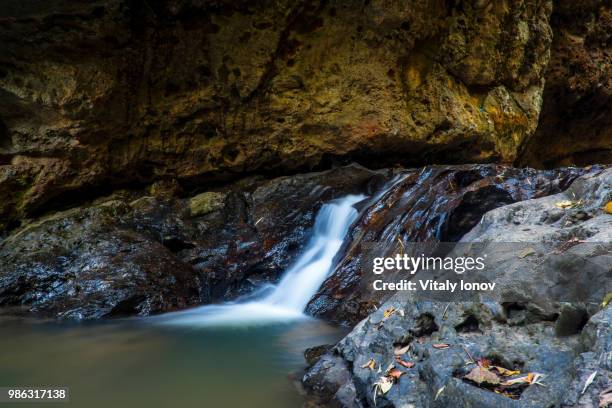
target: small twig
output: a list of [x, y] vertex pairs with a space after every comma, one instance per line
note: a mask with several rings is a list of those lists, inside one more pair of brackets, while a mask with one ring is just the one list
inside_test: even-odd
[[450, 305], [450, 303], [447, 303], [447, 304], [443, 312], [442, 317], [444, 319], [446, 318], [446, 314], [448, 309]]
[[474, 359], [465, 346], [465, 345], [461, 344], [463, 345], [461, 345], [467, 355], [470, 360], [471, 363], [475, 363], [475, 361]]

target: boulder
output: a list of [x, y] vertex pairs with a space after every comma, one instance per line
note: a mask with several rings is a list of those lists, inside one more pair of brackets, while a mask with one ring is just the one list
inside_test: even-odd
[[[610, 238], [612, 216], [603, 210], [609, 199], [612, 172], [611, 168], [599, 168], [576, 179], [566, 191], [557, 194], [508, 204], [487, 212], [460, 242], [489, 245], [487, 266], [500, 278], [520, 281], [537, 272], [538, 264], [551, 264], [553, 273], [537, 285], [522, 283], [515, 286], [539, 292], [522, 302], [477, 301], [452, 303], [417, 300], [411, 292], [398, 292], [362, 321], [321, 360], [327, 362], [309, 368], [303, 382], [319, 400], [335, 400], [343, 407], [363, 403], [368, 406], [411, 407], [415, 408], [459, 406], [482, 407], [597, 407], [599, 396], [609, 387], [612, 346], [610, 327], [611, 307], [604, 302], [602, 311], [597, 306], [611, 289]], [[476, 383], [469, 374], [483, 359], [504, 369], [542, 375], [539, 380], [544, 386], [534, 383], [522, 387], [519, 393], [494, 392], [494, 387]], [[403, 373], [386, 393], [373, 393], [374, 386], [392, 365]], [[562, 274], [566, 264], [554, 264], [560, 259], [568, 260], [587, 258], [599, 268], [573, 270], [571, 280]], [[494, 245], [508, 242], [523, 242], [531, 246], [535, 256], [518, 256], [513, 245], [507, 251], [490, 249]], [[334, 398], [335, 392], [345, 386], [356, 389], [355, 399], [341, 402]], [[397, 362], [397, 349], [405, 350], [399, 359], [415, 364], [410, 369]], [[325, 373], [343, 372], [344, 382], [338, 381], [338, 375], [328, 378]], [[574, 302], [559, 302], [552, 295], [570, 297]], [[588, 380], [596, 371], [592, 384], [583, 392]], [[581, 286], [589, 291], [575, 290]]]
[[[515, 202], [557, 193], [568, 188], [572, 181], [587, 170], [572, 168], [544, 171], [529, 169], [519, 169], [496, 165], [459, 165], [455, 166], [429, 166], [419, 169], [402, 171], [367, 204], [349, 235], [349, 242], [334, 271], [311, 301], [307, 309], [309, 313], [338, 323], [352, 325], [364, 318], [389, 297], [388, 292], [374, 292], [371, 286], [373, 281], [380, 278], [371, 271], [372, 257], [394, 256], [414, 249], [416, 256], [426, 252], [449, 251], [454, 247], [445, 243], [459, 241], [472, 227], [476, 226], [487, 211]], [[393, 281], [392, 276], [386, 275], [386, 281]], [[425, 244], [416, 249], [415, 242]], [[595, 167], [588, 170], [595, 172], [599, 168]]]

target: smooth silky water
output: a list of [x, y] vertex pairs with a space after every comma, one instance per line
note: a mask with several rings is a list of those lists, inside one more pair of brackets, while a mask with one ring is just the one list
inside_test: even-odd
[[[229, 304], [211, 305], [145, 319], [130, 319], [91, 323], [73, 323], [24, 319], [0, 319], [0, 347], [2, 358], [0, 365], [0, 386], [65, 386], [70, 388], [70, 402], [52, 406], [89, 407], [214, 407], [218, 406], [283, 408], [301, 406], [302, 400], [294, 385], [305, 365], [303, 351], [309, 347], [336, 342], [347, 332], [303, 315], [304, 308], [333, 269], [333, 260], [358, 212], [352, 206], [366, 197], [352, 195], [323, 205], [316, 219], [312, 237], [301, 256], [285, 273], [277, 285], [265, 288], [254, 298]], [[20, 407], [41, 405], [19, 403]]]

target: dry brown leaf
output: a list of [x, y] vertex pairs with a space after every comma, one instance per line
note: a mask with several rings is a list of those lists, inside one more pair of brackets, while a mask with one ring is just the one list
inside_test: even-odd
[[387, 376], [396, 380], [400, 378], [400, 377], [405, 373], [395, 368], [393, 368], [387, 372]]
[[405, 346], [400, 348], [401, 347], [396, 347], [394, 350], [394, 354], [395, 356], [399, 356], [404, 354], [409, 350], [410, 346], [409, 344]]
[[603, 300], [601, 304], [601, 307], [604, 308], [611, 302], [612, 302], [612, 292], [610, 292], [605, 295]]
[[536, 253], [535, 249], [531, 247], [527, 247], [529, 248], [526, 248], [518, 254], [518, 257], [522, 259], [530, 255], [532, 255]]
[[413, 362], [404, 361], [400, 359], [397, 359], [396, 362], [402, 366], [406, 368], [411, 368], [415, 366], [415, 363]]
[[391, 308], [385, 310], [383, 316], [384, 319], [386, 319], [393, 315], [396, 311], [397, 311], [395, 307], [391, 307]]
[[526, 376], [525, 376], [508, 380], [501, 383], [502, 386], [510, 386], [518, 384], [529, 384], [527, 385], [535, 384], [544, 385], [538, 382], [538, 380], [543, 377], [543, 375], [538, 373], [530, 373]]
[[566, 200], [555, 203], [556, 207], [564, 209], [572, 208], [576, 208], [584, 203], [583, 200], [573, 201], [569, 200]]
[[450, 347], [449, 344], [443, 343], [439, 343], [437, 344], [433, 344], [432, 347], [436, 349], [445, 349]]
[[476, 361], [477, 365], [483, 367], [488, 368], [490, 365], [490, 360], [486, 359], [487, 358], [481, 358], [483, 359], [479, 359]]
[[376, 361], [372, 358], [368, 360], [369, 361], [360, 367], [363, 368], [368, 368], [372, 370], [374, 370], [376, 367]]
[[567, 208], [571, 208], [573, 204], [573, 202], [569, 200], [563, 200], [565, 201], [556, 202], [555, 205], [556, 207], [564, 209]]
[[478, 366], [473, 369], [466, 375], [463, 378], [470, 380], [479, 385], [500, 385], [500, 378], [494, 373], [483, 367]]
[[510, 370], [502, 367], [496, 366], [491, 366], [490, 369], [497, 371], [500, 375], [508, 377], [521, 374], [520, 373], [520, 371], [516, 370]]
[[388, 392], [391, 388], [393, 384], [393, 380], [385, 376], [382, 377], [380, 377], [378, 381], [374, 383], [374, 401], [376, 401], [376, 397], [377, 393], [384, 394]]
[[606, 408], [612, 405], [612, 387], [611, 387], [599, 393], [599, 408]]

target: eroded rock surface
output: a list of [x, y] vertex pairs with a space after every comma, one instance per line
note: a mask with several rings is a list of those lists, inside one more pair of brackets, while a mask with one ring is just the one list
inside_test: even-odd
[[380, 167], [396, 163], [515, 161], [521, 143], [535, 131], [541, 104], [544, 73], [549, 58], [551, 1], [402, 2], [352, 0], [347, 2], [301, 1], [230, 1], [204, 2], [193, 0], [144, 2], [116, 0], [94, 2], [5, 0], [0, 11], [0, 191], [0, 229], [17, 226], [21, 218], [57, 208], [59, 203], [79, 203], [83, 195], [103, 195], [118, 187], [174, 178], [190, 188], [204, 181], [235, 179], [245, 172], [297, 171], [349, 158]]
[[[538, 265], [586, 258], [599, 266], [597, 275], [591, 275], [587, 267], [573, 271], [571, 277], [564, 276], [561, 268], [531, 288], [542, 293], [532, 294], [526, 302], [443, 302], [417, 301], [410, 292], [398, 292], [354, 328], [352, 332], [308, 370], [303, 380], [314, 396], [314, 403], [354, 407], [368, 406], [411, 407], [415, 408], [460, 406], [481, 407], [597, 407], [599, 396], [611, 383], [610, 357], [612, 353], [612, 338], [610, 327], [611, 307], [597, 305], [610, 291], [612, 265], [610, 261], [612, 218], [603, 208], [610, 198], [612, 172], [609, 168], [596, 170], [577, 179], [562, 193], [503, 206], [487, 212], [479, 223], [463, 237], [462, 241], [490, 244], [513, 241], [534, 245], [534, 255], [522, 257], [515, 252], [489, 251], [488, 268], [496, 269], [502, 277], [512, 274], [517, 282], [536, 271]], [[470, 361], [484, 358], [508, 370], [542, 374], [545, 386], [531, 384], [512, 398], [463, 378], [476, 365]], [[391, 364], [404, 373], [387, 393], [373, 393], [374, 387]], [[569, 293], [582, 287], [583, 301], [566, 302], [551, 301], [551, 291]], [[407, 346], [408, 350], [400, 358], [414, 364], [413, 368], [407, 368], [398, 363], [394, 352]], [[591, 385], [583, 392], [586, 383], [593, 372], [597, 372]], [[587, 293], [596, 293], [599, 298], [589, 298]], [[370, 359], [374, 359], [376, 369], [371, 368]]]
[[551, 49], [551, 59], [545, 76], [546, 82], [543, 95], [543, 103], [537, 130], [533, 136], [523, 147], [519, 163], [538, 167], [571, 166], [583, 166], [593, 163], [612, 163], [612, 56], [611, 52], [612, 12], [609, 1], [586, 1], [556, 0], [550, 21], [553, 31], [553, 41]]
[[[202, 303], [227, 300], [248, 293], [256, 286], [276, 280], [305, 244], [316, 213], [322, 203], [350, 193], [373, 191], [385, 178], [384, 173], [370, 171], [360, 166], [348, 166], [328, 171], [268, 180], [248, 179], [220, 191], [203, 193], [191, 199], [178, 199], [167, 195], [168, 187], [152, 186], [157, 195], [145, 195], [141, 192], [120, 192], [81, 208], [76, 208], [34, 221], [10, 235], [0, 243], [0, 307], [14, 307], [12, 311], [67, 318], [87, 319], [121, 315], [146, 315], [180, 309]], [[194, 214], [194, 202], [200, 204]]]
[[[431, 243], [457, 241], [480, 221], [481, 217], [490, 210], [515, 202], [557, 193], [566, 189], [585, 170], [572, 168], [549, 171], [540, 171], [492, 165], [466, 165], [462, 166], [435, 166], [401, 172], [385, 190], [381, 191], [364, 211], [350, 234], [350, 242], [347, 251], [339, 261], [332, 276], [327, 280], [308, 306], [309, 313], [343, 324], [354, 324], [368, 315], [389, 295], [384, 292], [372, 292], [371, 285], [378, 276], [371, 273], [371, 256], [387, 256], [401, 253], [414, 242]], [[434, 251], [436, 246], [432, 245], [422, 250]], [[393, 280], [391, 276], [386, 275], [386, 280]]]
[[[612, 312], [610, 307], [594, 315], [579, 335], [560, 337], [555, 335], [554, 322], [544, 318], [526, 304], [523, 312], [531, 316], [529, 321], [517, 324], [512, 317], [518, 311], [502, 304], [413, 302], [402, 295], [398, 295], [354, 328], [353, 332], [335, 346], [333, 352], [321, 358], [305, 375], [304, 382], [317, 397], [317, 402], [323, 406], [333, 405], [349, 407], [371, 406], [428, 408], [433, 407], [554, 407], [597, 406], [599, 393], [609, 385], [611, 380], [610, 359], [611, 346], [610, 319]], [[487, 359], [493, 364], [523, 373], [537, 373], [545, 375], [541, 381], [545, 386], [533, 384], [525, 388], [516, 400], [477, 385], [463, 378], [475, 366], [478, 359]], [[374, 402], [374, 384], [391, 364], [404, 373], [386, 394], [377, 396]], [[394, 351], [409, 345], [408, 351], [399, 358], [403, 361], [414, 363], [413, 367], [407, 368], [397, 363]], [[587, 379], [597, 369], [598, 375], [586, 394], [580, 395]], [[383, 316], [385, 310], [392, 307], [405, 311], [403, 316], [398, 313], [387, 318]], [[371, 358], [375, 361], [375, 368], [366, 367]], [[442, 344], [448, 348], [438, 348]]]

